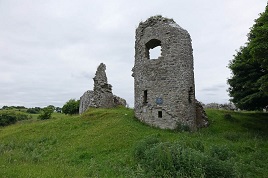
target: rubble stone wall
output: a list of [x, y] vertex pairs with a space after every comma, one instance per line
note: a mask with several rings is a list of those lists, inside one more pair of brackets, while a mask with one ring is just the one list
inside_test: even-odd
[[126, 106], [126, 100], [123, 99], [117, 96], [113, 95], [112, 90], [112, 85], [108, 84], [107, 77], [105, 72], [106, 68], [105, 64], [101, 63], [98, 67], [94, 79], [93, 77], [94, 83], [94, 89], [86, 92], [80, 97], [80, 101], [79, 114], [81, 114], [89, 108], [91, 107], [102, 108], [111, 108], [119, 105]]
[[80, 114], [81, 114], [86, 111], [89, 107], [96, 106], [94, 102], [93, 95], [94, 97], [94, 91], [90, 90], [86, 91], [80, 98], [79, 113]]
[[[141, 22], [136, 30], [135, 53], [135, 64], [132, 70], [134, 79], [135, 101], [134, 110], [135, 108], [135, 116], [142, 121], [154, 126], [166, 129], [175, 129], [178, 123], [189, 126], [192, 130], [196, 130], [196, 115], [195, 92], [192, 49], [191, 40], [189, 33], [178, 25], [171, 19], [165, 18], [161, 16], [155, 16], [148, 19], [144, 22]], [[150, 59], [150, 50], [158, 46], [161, 46], [161, 55], [156, 59]]]

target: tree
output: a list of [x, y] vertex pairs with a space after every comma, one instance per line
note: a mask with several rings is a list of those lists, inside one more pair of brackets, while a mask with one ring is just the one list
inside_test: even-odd
[[58, 107], [56, 107], [55, 110], [57, 113], [61, 113], [62, 112], [62, 108]]
[[62, 112], [65, 114], [70, 114], [70, 115], [74, 114], [78, 114], [79, 112], [79, 108], [80, 100], [71, 99], [67, 102], [66, 102], [62, 108]]
[[50, 106], [48, 106], [46, 107], [41, 110], [41, 114], [37, 117], [42, 120], [50, 119], [52, 114], [54, 111]]
[[10, 107], [7, 106], [3, 106], [2, 109], [8, 109]]
[[232, 78], [228, 79], [229, 89], [229, 94], [232, 98], [231, 100], [238, 108], [248, 110], [259, 110], [263, 108], [267, 105], [268, 97], [268, 4], [267, 4], [265, 12], [261, 13], [259, 18], [255, 20], [255, 23], [251, 29], [248, 35], [248, 41], [246, 46], [242, 47], [238, 50], [236, 55], [234, 55], [234, 59], [230, 62], [228, 67], [232, 70]]
[[52, 111], [53, 109], [53, 113], [55, 111], [56, 107], [52, 105], [48, 105], [50, 106], [46, 106], [49, 107]]
[[39, 114], [41, 110], [41, 108], [39, 107], [34, 107], [36, 108], [31, 108], [27, 109], [26, 113], [27, 112], [28, 113], [35, 114]]

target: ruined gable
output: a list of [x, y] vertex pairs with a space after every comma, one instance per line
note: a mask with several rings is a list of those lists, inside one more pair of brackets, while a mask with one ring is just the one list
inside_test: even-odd
[[108, 83], [108, 82], [105, 70], [106, 70], [106, 65], [102, 63], [98, 66], [94, 79], [93, 77], [94, 82], [94, 86], [93, 91], [91, 90], [87, 91], [80, 97], [80, 101], [79, 114], [81, 114], [89, 108], [91, 107], [102, 108], [110, 108], [115, 107], [119, 105], [126, 106], [126, 100], [123, 99], [117, 96], [113, 95], [112, 90], [112, 85]]
[[94, 83], [94, 99], [96, 107], [98, 107], [109, 108], [114, 107], [113, 97], [112, 90], [112, 85], [108, 84], [107, 78], [105, 70], [106, 70], [106, 68], [105, 64], [101, 63], [98, 67], [94, 79], [93, 77]]

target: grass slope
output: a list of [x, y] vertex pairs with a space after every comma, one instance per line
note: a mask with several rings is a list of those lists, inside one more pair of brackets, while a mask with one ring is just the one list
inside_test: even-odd
[[181, 144], [195, 149], [197, 145], [202, 145], [204, 149], [203, 152], [208, 155], [215, 151], [215, 147], [226, 148], [230, 157], [230, 161], [235, 168], [237, 177], [264, 177], [268, 175], [268, 127], [268, 117], [267, 113], [246, 113], [214, 110], [206, 110], [211, 124], [208, 128], [202, 129], [195, 133], [179, 132], [154, 128], [141, 123], [134, 118], [133, 109], [117, 108], [115, 109], [92, 109], [80, 116], [67, 116], [62, 114], [54, 113], [52, 119], [43, 121], [34, 119], [19, 122], [13, 125], [5, 127], [0, 127], [0, 177], [145, 177], [144, 171], [135, 160], [133, 156], [133, 151], [136, 144], [141, 140], [149, 136], [154, 135], [158, 137], [164, 142], [178, 142]]

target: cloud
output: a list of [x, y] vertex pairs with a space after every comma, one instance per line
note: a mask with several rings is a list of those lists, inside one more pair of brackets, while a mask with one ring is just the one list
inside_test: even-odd
[[[195, 69], [196, 97], [204, 102], [224, 102], [228, 100], [226, 79], [230, 76], [230, 72], [226, 67], [237, 49], [247, 41], [246, 35], [253, 22], [264, 9], [266, 2], [262, 1], [241, 0], [237, 1], [214, 1], [210, 0], [200, 1], [178, 1], [174, 0], [166, 1], [157, 0], [153, 2], [140, 0], [134, 1], [115, 0], [109, 1], [66, 0], [50, 1], [33, 0], [15, 1], [0, 1], [0, 93], [0, 106], [7, 105], [23, 105], [28, 107], [52, 105], [61, 106], [72, 97], [78, 99], [85, 91], [93, 88], [93, 78], [98, 65], [102, 62], [106, 63], [108, 81], [113, 87], [113, 92], [117, 95], [126, 99], [130, 106], [134, 106], [134, 83], [131, 70], [134, 65], [135, 30], [140, 22], [153, 15], [160, 14], [173, 19], [182, 27], [189, 31], [192, 38]], [[246, 12], [241, 14], [241, 9]]]
[[216, 92], [223, 89], [226, 89], [226, 85], [222, 84], [217, 84], [219, 85], [216, 85], [208, 87], [201, 89], [202, 92]]

